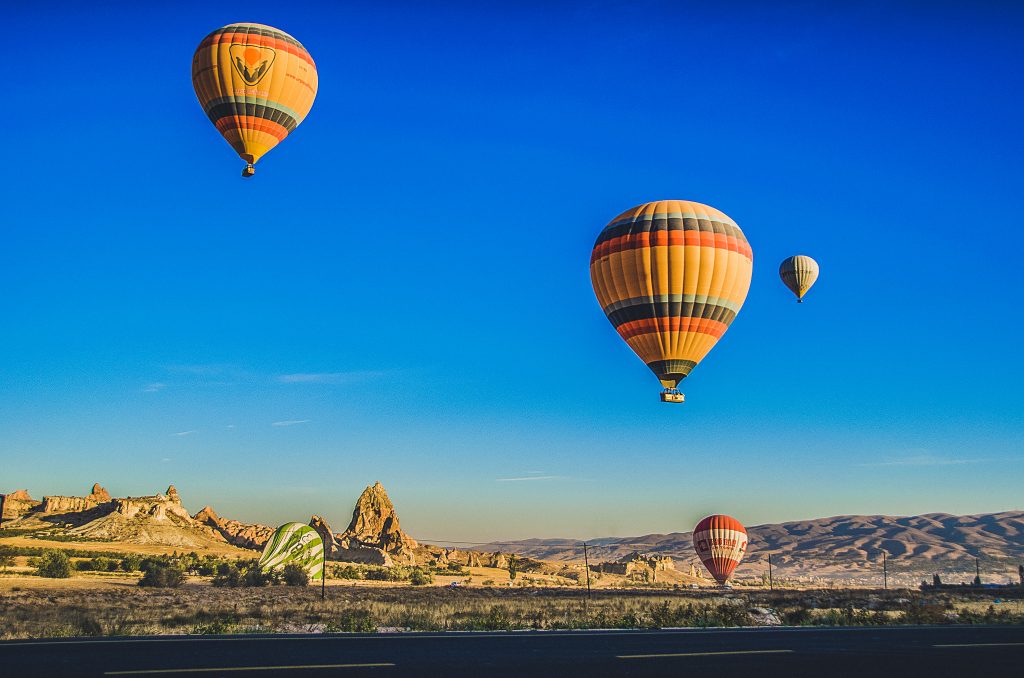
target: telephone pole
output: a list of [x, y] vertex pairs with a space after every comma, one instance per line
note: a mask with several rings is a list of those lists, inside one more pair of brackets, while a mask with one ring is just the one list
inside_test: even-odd
[[887, 591], [887, 561], [886, 552], [884, 551], [882, 552], [883, 560], [883, 588]]
[[768, 568], [769, 584], [770, 590], [773, 590], [773, 583], [772, 566], [772, 562], [771, 555], [769, 552], [768, 557]]
[[589, 564], [587, 548], [587, 544], [585, 541], [583, 544], [585, 563], [586, 584], [587, 588], [587, 598], [585, 604], [585, 613], [586, 615], [587, 601], [589, 601], [591, 597], [591, 588], [589, 570]]

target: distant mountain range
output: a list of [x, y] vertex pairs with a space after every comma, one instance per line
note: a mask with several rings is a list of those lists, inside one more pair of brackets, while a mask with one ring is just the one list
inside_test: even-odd
[[[989, 566], [999, 565], [1000, 571], [1016, 570], [1018, 562], [1024, 563], [1024, 511], [1007, 511], [999, 513], [960, 516], [938, 513], [907, 517], [876, 515], [842, 516], [748, 527], [749, 545], [744, 570], [759, 571], [767, 567], [767, 554], [771, 553], [773, 567], [788, 573], [853, 574], [862, 571], [879, 569], [883, 551], [893, 571], [915, 571], [966, 570], [974, 567], [974, 559], [978, 558]], [[594, 562], [616, 560], [634, 551], [671, 557], [684, 561], [695, 561], [690, 531], [619, 538], [600, 538], [587, 541], [589, 556]], [[580, 561], [583, 557], [581, 541], [561, 539], [531, 539], [490, 544], [480, 547], [484, 550], [502, 550], [546, 561]]]
[[[910, 584], [931, 573], [955, 575], [954, 581], [973, 574], [976, 563], [993, 577], [1016, 579], [1018, 566], [1024, 562], [1024, 511], [960, 516], [938, 513], [907, 517], [876, 515], [842, 516], [748, 527], [749, 548], [737, 576], [758, 576], [767, 571], [767, 555], [771, 555], [773, 572], [781, 576], [861, 579], [873, 584], [882, 574], [881, 559], [886, 558], [886, 572]], [[23, 490], [0, 495], [0, 524], [10, 536], [32, 534], [34, 539], [101, 541], [205, 550], [238, 548], [260, 550], [274, 528], [221, 518], [208, 506], [192, 516], [186, 511], [174, 486], [153, 496], [116, 498], [96, 483], [87, 496], [44, 496], [40, 502]], [[396, 511], [380, 482], [366, 488], [358, 500], [348, 530], [335, 534], [322, 516], [313, 516], [309, 522], [325, 539], [333, 559], [382, 564], [437, 561], [503, 567], [505, 554], [514, 553], [536, 561], [535, 569], [583, 562], [582, 540], [536, 539], [485, 544], [472, 551], [420, 544], [400, 530]], [[693, 551], [690, 532], [587, 540], [589, 563], [675, 560], [676, 571], [695, 573], [701, 569]]]

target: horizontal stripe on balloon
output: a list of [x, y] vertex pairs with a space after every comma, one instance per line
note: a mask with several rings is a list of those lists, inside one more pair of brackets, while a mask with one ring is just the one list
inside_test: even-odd
[[677, 333], [697, 333], [704, 334], [720, 339], [728, 327], [726, 323], [704, 318], [688, 318], [666, 317], [638, 320], [624, 323], [616, 327], [616, 331], [625, 340], [644, 334], [659, 334], [668, 332]]
[[204, 39], [197, 48], [197, 52], [202, 49], [220, 44], [237, 44], [254, 45], [276, 49], [292, 54], [302, 59], [315, 69], [315, 64], [307, 50], [296, 40], [282, 33], [274, 32], [252, 30], [248, 32], [240, 29], [232, 30], [232, 26], [213, 32]]
[[288, 134], [288, 130], [282, 126], [272, 121], [248, 116], [226, 116], [219, 119], [215, 122], [216, 128], [224, 135], [237, 131], [239, 134], [244, 130], [254, 130], [267, 133], [274, 137], [279, 141], [284, 139]]
[[742, 304], [725, 298], [706, 295], [684, 294], [659, 294], [655, 295], [629, 298], [620, 300], [607, 305], [603, 310], [607, 315], [620, 309], [632, 306], [671, 303], [684, 303], [707, 304], [724, 307], [737, 313]]
[[736, 312], [727, 307], [710, 304], [696, 304], [692, 302], [677, 302], [653, 303], [637, 304], [606, 313], [611, 323], [617, 327], [622, 324], [633, 321], [658, 318], [701, 318], [720, 322], [728, 326], [736, 316]]
[[614, 221], [603, 229], [595, 244], [633, 233], [668, 231], [694, 231], [718, 233], [737, 238], [743, 242], [747, 242], [741, 230], [733, 223], [694, 214], [661, 213], [652, 215], [642, 214]]
[[711, 247], [738, 253], [752, 260], [752, 250], [746, 241], [731, 235], [700, 230], [688, 230], [676, 229], [630, 233], [603, 240], [599, 238], [592, 252], [591, 263], [615, 253], [642, 248], [687, 246], [696, 247]]
[[252, 107], [253, 106], [260, 106], [273, 109], [295, 120], [299, 120], [301, 117], [297, 112], [280, 102], [271, 100], [264, 97], [228, 95], [226, 96], [217, 97], [202, 103], [205, 112], [215, 107], [223, 105]]
[[652, 361], [645, 364], [659, 377], [670, 375], [681, 375], [681, 378], [685, 378], [696, 365], [697, 361], [687, 360], [669, 359], [671, 360], [664, 360]]
[[299, 126], [296, 118], [290, 115], [283, 110], [272, 105], [259, 105], [255, 103], [240, 103], [224, 102], [204, 108], [210, 120], [220, 128], [220, 121], [226, 118], [247, 118], [260, 119], [271, 122], [284, 129], [285, 135]]

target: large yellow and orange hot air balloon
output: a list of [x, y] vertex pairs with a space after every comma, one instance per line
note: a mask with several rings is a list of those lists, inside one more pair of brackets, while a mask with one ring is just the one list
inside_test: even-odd
[[600, 234], [593, 249], [590, 268], [593, 287], [599, 303], [618, 333], [664, 385], [663, 402], [683, 402], [683, 396], [676, 388], [724, 334], [745, 301], [752, 276], [752, 250], [737, 224], [722, 212], [699, 202], [669, 200], [646, 203], [628, 210], [611, 221]]
[[318, 78], [316, 67], [307, 50], [292, 36], [269, 26], [252, 23], [236, 23], [214, 30], [200, 44], [193, 57], [192, 76], [195, 93], [205, 113], [228, 142], [247, 164], [242, 176], [253, 176], [255, 163], [297, 127], [309, 112], [317, 92]]

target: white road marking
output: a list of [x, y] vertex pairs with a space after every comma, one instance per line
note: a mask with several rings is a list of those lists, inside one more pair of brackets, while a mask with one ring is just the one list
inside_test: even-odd
[[932, 647], [1019, 647], [1024, 646], [1024, 643], [951, 643], [944, 645], [932, 645]]
[[394, 663], [375, 663], [326, 664], [318, 665], [298, 665], [266, 666], [181, 668], [175, 669], [149, 669], [114, 671], [108, 671], [103, 674], [113, 676], [120, 675], [141, 675], [164, 674], [223, 672], [261, 671], [294, 670], [307, 670], [353, 668], [395, 667]]
[[764, 650], [719, 651], [703, 652], [673, 653], [653, 654], [617, 655], [617, 659], [648, 659], [661, 658], [684, 657], [716, 656], [733, 655], [772, 654], [793, 653], [793, 650], [787, 649], [768, 649]]

